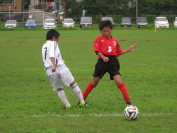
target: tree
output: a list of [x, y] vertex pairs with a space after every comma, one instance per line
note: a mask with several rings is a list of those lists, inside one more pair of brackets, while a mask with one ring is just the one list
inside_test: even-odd
[[[136, 1], [134, 0], [84, 0], [81, 2], [76, 2], [76, 0], [64, 0], [62, 1], [66, 2], [66, 11], [71, 10], [70, 15], [79, 14], [83, 11], [81, 10], [86, 10], [86, 14], [90, 16], [99, 15], [105, 16], [108, 15], [117, 15], [128, 16], [132, 17], [135, 16], [136, 8]], [[150, 15], [156, 15], [158, 16], [162, 14], [164, 15], [173, 14], [177, 14], [177, 0], [138, 0], [138, 14], [141, 15], [149, 14]], [[132, 6], [128, 5], [128, 4], [132, 3]]]
[[120, 14], [124, 13], [121, 11], [127, 8], [125, 5], [128, 3], [129, 0], [83, 0], [83, 4], [82, 2], [84, 9], [85, 9], [89, 12], [87, 13], [94, 15], [92, 14], [97, 15], [103, 15], [103, 16], [111, 14], [118, 14], [122, 13]]
[[158, 15], [156, 16], [163, 14], [169, 14], [173, 12], [176, 12], [176, 8], [177, 8], [176, 4], [177, 4], [176, 0], [145, 0], [147, 1], [142, 0], [138, 0], [139, 2], [139, 13], [142, 14], [149, 14]]
[[65, 16], [66, 17], [74, 15], [78, 15], [82, 13], [82, 7], [81, 3], [80, 3], [75, 0], [63, 0], [62, 3], [64, 8]]
[[0, 0], [0, 4], [6, 3], [8, 1], [6, 0]]

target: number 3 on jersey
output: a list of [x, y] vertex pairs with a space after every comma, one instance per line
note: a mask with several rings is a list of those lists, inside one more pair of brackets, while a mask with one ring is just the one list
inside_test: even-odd
[[112, 52], [112, 47], [110, 46], [108, 46], [108, 51], [109, 53]]

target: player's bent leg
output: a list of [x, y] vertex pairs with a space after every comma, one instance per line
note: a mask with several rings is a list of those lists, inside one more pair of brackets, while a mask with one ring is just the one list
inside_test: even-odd
[[70, 85], [71, 86], [74, 93], [77, 97], [79, 101], [83, 102], [84, 104], [85, 102], [83, 98], [83, 96], [81, 90], [78, 85], [74, 80]]
[[59, 98], [60, 98], [63, 103], [64, 105], [65, 103], [66, 108], [71, 108], [71, 105], [68, 100], [65, 93], [63, 88], [58, 88], [57, 90]]
[[77, 97], [79, 101], [77, 105], [79, 107], [89, 107], [89, 106], [85, 101], [83, 98], [83, 96], [81, 90], [75, 81], [74, 81], [69, 85], [71, 86], [73, 91]]
[[74, 83], [74, 78], [69, 69], [66, 65], [62, 65], [59, 67], [57, 67], [57, 70], [60, 75], [58, 76], [60, 77], [63, 84], [68, 87], [69, 86], [73, 85], [74, 84], [73, 81]]

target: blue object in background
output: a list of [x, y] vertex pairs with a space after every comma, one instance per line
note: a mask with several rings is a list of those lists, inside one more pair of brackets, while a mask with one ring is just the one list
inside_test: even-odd
[[25, 28], [36, 28], [37, 22], [33, 19], [28, 19], [25, 24]]

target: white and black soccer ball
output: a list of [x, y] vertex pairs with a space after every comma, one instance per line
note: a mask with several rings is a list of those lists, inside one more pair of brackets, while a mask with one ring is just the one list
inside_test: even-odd
[[125, 115], [126, 119], [131, 120], [136, 120], [138, 118], [139, 114], [139, 110], [136, 106], [132, 105], [127, 106], [124, 110], [124, 117]]

